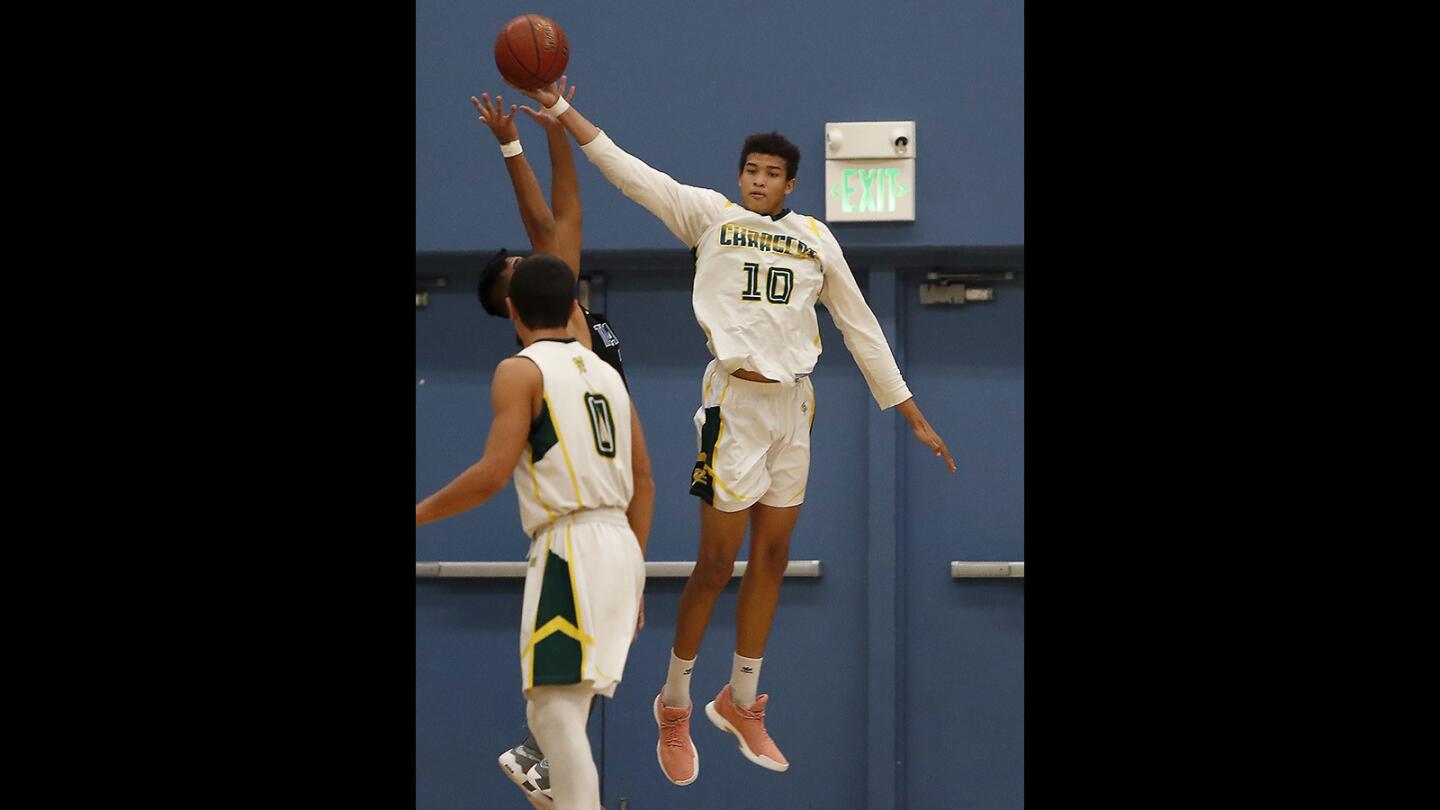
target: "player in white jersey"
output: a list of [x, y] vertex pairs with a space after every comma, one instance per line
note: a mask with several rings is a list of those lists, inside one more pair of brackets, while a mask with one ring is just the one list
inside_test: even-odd
[[674, 784], [690, 784], [698, 776], [699, 760], [689, 733], [689, 677], [715, 601], [729, 579], [748, 525], [752, 546], [738, 598], [736, 647], [730, 681], [706, 707], [706, 715], [716, 726], [735, 735], [745, 758], [772, 771], [788, 770], [788, 762], [766, 730], [764, 718], [768, 695], [757, 695], [760, 668], [808, 475], [814, 396], [809, 377], [821, 348], [814, 303], [825, 303], [880, 408], [897, 407], [921, 442], [956, 472], [947, 448], [920, 412], [903, 379], [877, 321], [865, 301], [833, 235], [822, 222], [783, 207], [795, 185], [800, 151], [778, 133], [751, 136], [741, 149], [738, 205], [717, 191], [684, 185], [620, 149], [551, 87], [525, 92], [564, 124], [590, 160], [626, 195], [646, 208], [696, 254], [693, 307], [713, 358], [702, 380], [702, 405], [695, 415], [700, 451], [692, 476], [691, 493], [701, 497], [701, 540], [697, 563], [682, 596], [667, 679], [653, 706], [659, 732], [657, 755], [663, 772]]
[[557, 809], [600, 810], [598, 776], [584, 728], [593, 695], [612, 695], [621, 678], [637, 621], [645, 577], [644, 555], [653, 507], [653, 488], [635, 487], [635, 470], [648, 463], [642, 432], [620, 374], [566, 333], [576, 307], [574, 275], [562, 259], [538, 253], [520, 262], [511, 279], [506, 304], [525, 349], [498, 364], [492, 385], [493, 421], [482, 459], [416, 507], [416, 527], [470, 509], [493, 497], [514, 473], [522, 524], [531, 541], [522, 612], [520, 660], [529, 727], [549, 758], [550, 783]]
[[[545, 130], [552, 170], [551, 191], [553, 209], [548, 205], [519, 140], [519, 134], [514, 120], [517, 106], [512, 104], [507, 115], [502, 97], [471, 96], [480, 121], [496, 136], [522, 221], [534, 252], [552, 254], [564, 260], [578, 280], [582, 245], [582, 212], [580, 190], [569, 141], [563, 124], [544, 111], [519, 106]], [[553, 810], [546, 758], [533, 734], [496, 757], [500, 768], [537, 810]], [[625, 378], [618, 335], [604, 315], [581, 307], [569, 325], [569, 335], [601, 357]], [[481, 274], [477, 292], [484, 311], [496, 317], [508, 317], [505, 301], [512, 272], [522, 258], [502, 248], [488, 261]], [[648, 468], [636, 468], [636, 486], [654, 487]], [[574, 87], [566, 94], [563, 82], [557, 90], [571, 100], [574, 96]]]

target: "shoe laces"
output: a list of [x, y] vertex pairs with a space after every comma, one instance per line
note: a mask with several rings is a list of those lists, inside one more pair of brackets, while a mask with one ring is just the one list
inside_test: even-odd
[[681, 718], [673, 720], [664, 719], [662, 715], [661, 723], [662, 741], [668, 747], [681, 748], [685, 747], [681, 728], [688, 718]]
[[[773, 743], [773, 739], [769, 735], [764, 723], [764, 719], [766, 713], [764, 708], [752, 708], [748, 709], [739, 705], [732, 700], [731, 705], [740, 716], [745, 719], [759, 722], [758, 729], [763, 740], [769, 742]], [[760, 706], [757, 700], [756, 706]]]

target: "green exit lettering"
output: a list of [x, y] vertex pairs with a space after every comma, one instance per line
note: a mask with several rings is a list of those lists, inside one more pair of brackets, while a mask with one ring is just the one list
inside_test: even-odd
[[[896, 211], [896, 200], [904, 194], [908, 187], [898, 181], [899, 169], [847, 169], [841, 170], [841, 181], [832, 188], [832, 194], [840, 199], [842, 213], [892, 213]], [[858, 195], [852, 204], [852, 196], [858, 191]], [[858, 180], [858, 185], [853, 182]]]

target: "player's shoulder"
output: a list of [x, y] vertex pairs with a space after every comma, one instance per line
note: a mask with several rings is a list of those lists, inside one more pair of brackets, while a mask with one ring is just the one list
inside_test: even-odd
[[802, 216], [804, 216], [808, 223], [813, 224], [814, 228], [824, 235], [834, 237], [827, 223], [819, 217], [807, 214]]
[[500, 361], [495, 370], [495, 376], [498, 381], [503, 376], [509, 379], [517, 380], [532, 376], [537, 379], [543, 376], [538, 363], [528, 347], [523, 350]]
[[532, 357], [519, 353], [506, 358], [497, 365], [492, 381], [492, 391], [497, 396], [524, 398], [538, 388], [544, 388], [544, 375], [537, 361]]
[[707, 192], [713, 206], [712, 213], [716, 217], [734, 214], [745, 210], [742, 206], [731, 200], [721, 192], [708, 188], [703, 190]]
[[812, 234], [818, 239], [827, 240], [833, 243], [837, 242], [829, 227], [821, 218], [791, 209], [789, 216], [794, 217], [796, 226], [805, 232]]

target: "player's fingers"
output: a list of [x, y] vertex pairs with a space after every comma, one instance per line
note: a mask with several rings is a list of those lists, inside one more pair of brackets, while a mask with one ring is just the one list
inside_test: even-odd
[[957, 467], [949, 451], [942, 442], [940, 446], [940, 453], [936, 455], [942, 455], [946, 463], [948, 470], [952, 473], [957, 472]]
[[571, 86], [566, 97], [567, 102], [573, 99], [576, 89], [574, 86]]

